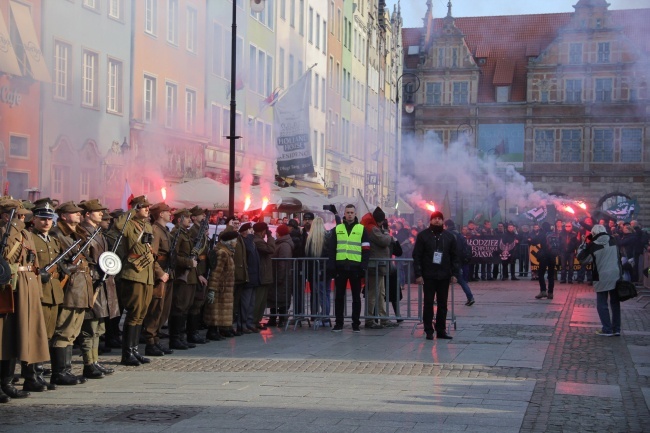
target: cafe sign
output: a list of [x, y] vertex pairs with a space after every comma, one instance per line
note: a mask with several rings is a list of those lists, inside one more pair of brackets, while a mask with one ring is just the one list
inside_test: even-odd
[[0, 89], [0, 102], [7, 104], [12, 107], [20, 105], [22, 97], [17, 89], [13, 88], [13, 89], [7, 86], [2, 86]]

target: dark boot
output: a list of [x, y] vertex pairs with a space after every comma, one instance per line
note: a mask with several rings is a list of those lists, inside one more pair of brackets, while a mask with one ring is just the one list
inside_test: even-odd
[[269, 326], [276, 326], [277, 324], [277, 316], [275, 316], [276, 312], [276, 310], [275, 308], [271, 308], [270, 310], [270, 314], [269, 319], [266, 325]]
[[56, 385], [78, 385], [77, 377], [67, 373], [65, 368], [66, 352], [67, 348], [53, 347], [50, 350], [52, 371], [50, 381], [51, 384]]
[[138, 344], [142, 327], [141, 323], [140, 325], [133, 326], [133, 331], [135, 334], [132, 340], [132, 346], [133, 354], [141, 364], [151, 363], [150, 359], [143, 356], [138, 352]]
[[153, 344], [147, 344], [145, 347], [145, 355], [157, 357], [164, 356], [165, 354], [157, 345]]
[[78, 384], [82, 384], [88, 381], [87, 380], [83, 375], [78, 376], [73, 374], [72, 371], [72, 356], [73, 346], [68, 346], [67, 348], [66, 346], [65, 357], [65, 368], [68, 374], [69, 374], [76, 378]]
[[25, 362], [21, 362], [22, 375], [24, 379], [23, 388], [24, 391], [37, 392], [43, 392], [47, 390], [47, 386], [43, 384], [38, 380], [37, 375], [36, 368], [36, 364], [28, 364]]
[[16, 359], [14, 358], [10, 360], [4, 360], [0, 361], [0, 381], [2, 392], [7, 396], [16, 399], [25, 398], [31, 395], [29, 392], [22, 390], [18, 390], [12, 383], [14, 377], [14, 373], [16, 364]]
[[[7, 403], [11, 401], [11, 398], [2, 391], [1, 386], [0, 388], [0, 404], [5, 403]], [[2, 377], [2, 365], [0, 362], [0, 377]]]
[[185, 318], [182, 316], [170, 316], [168, 321], [169, 325], [170, 339], [169, 345], [170, 349], [181, 350], [188, 350], [189, 348], [183, 341], [180, 334], [181, 332], [181, 322]]
[[162, 351], [165, 355], [173, 354], [174, 352], [172, 349], [166, 348], [162, 346], [160, 342], [157, 342], [155, 345], [158, 349]]
[[88, 364], [84, 365], [83, 372], [83, 376], [88, 379], [100, 379], [105, 377], [104, 373], [99, 370], [94, 363], [90, 363], [92, 364]]
[[99, 357], [98, 348], [94, 348], [94, 363], [95, 367], [105, 375], [109, 375], [114, 373], [114, 369], [106, 367], [99, 363]]
[[186, 336], [186, 334], [187, 316], [182, 316], [182, 319], [179, 319], [179, 336], [181, 340], [189, 349], [197, 347], [196, 346], [196, 344], [187, 341]]
[[207, 338], [212, 341], [219, 341], [223, 339], [224, 338], [220, 335], [218, 327], [214, 326], [210, 326], [206, 334], [206, 338]]
[[128, 366], [140, 366], [141, 364], [138, 359], [134, 356], [133, 351], [133, 346], [131, 343], [130, 338], [134, 332], [134, 327], [126, 324], [124, 326], [122, 338], [122, 353], [121, 364]]
[[49, 383], [45, 380], [44, 376], [45, 370], [42, 363], [35, 363], [34, 366], [36, 374], [36, 378], [42, 385], [46, 386], [48, 390], [56, 390], [57, 386], [54, 384]]
[[205, 344], [209, 342], [199, 334], [200, 320], [200, 315], [189, 315], [187, 322], [187, 341], [190, 343], [201, 344]]

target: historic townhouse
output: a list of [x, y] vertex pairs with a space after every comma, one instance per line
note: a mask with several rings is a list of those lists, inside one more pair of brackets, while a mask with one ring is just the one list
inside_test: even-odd
[[[609, 11], [605, 0], [578, 0], [574, 13], [466, 18], [453, 18], [450, 5], [446, 18], [432, 18], [430, 0], [422, 28], [404, 29], [405, 71], [416, 74], [421, 84], [417, 91], [409, 96], [415, 108], [406, 112], [402, 124], [404, 134], [439, 140], [444, 143], [463, 139], [480, 153], [498, 156], [500, 166], [512, 165], [538, 189], [546, 192], [585, 200], [590, 208], [606, 209], [625, 199], [638, 199], [643, 221], [650, 219], [650, 196], [645, 194], [649, 181], [649, 117], [648, 71], [650, 64], [649, 29], [650, 9]], [[406, 89], [415, 89], [417, 80], [405, 78]], [[508, 218], [512, 217], [513, 210], [508, 208]], [[449, 190], [454, 185], [442, 185]]]

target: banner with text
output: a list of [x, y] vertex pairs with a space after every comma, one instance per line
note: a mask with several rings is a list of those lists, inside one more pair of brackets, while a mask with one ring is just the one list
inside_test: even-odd
[[288, 88], [286, 92], [274, 105], [275, 140], [278, 152], [277, 164], [279, 176], [286, 176], [311, 173], [314, 172], [310, 138], [309, 105], [310, 73], [305, 73], [300, 79]]

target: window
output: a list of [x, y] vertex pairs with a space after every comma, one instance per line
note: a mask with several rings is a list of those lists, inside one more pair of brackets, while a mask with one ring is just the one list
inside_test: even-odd
[[122, 7], [123, 9], [122, 1], [124, 0], [109, 0], [108, 5], [108, 16], [113, 19], [117, 20], [121, 20], [122, 18]]
[[284, 89], [285, 83], [284, 77], [285, 75], [285, 53], [283, 48], [280, 48], [279, 55], [279, 86]]
[[85, 200], [89, 199], [90, 193], [90, 188], [91, 170], [87, 169], [82, 169], [80, 175], [80, 199]]
[[547, 90], [541, 90], [540, 95], [540, 102], [543, 103], [548, 103], [549, 101], [549, 91]]
[[314, 11], [312, 7], [310, 7], [309, 10], [308, 21], [309, 19], [308, 30], [308, 39], [309, 43], [313, 43], [313, 33], [314, 31], [313, 26], [314, 28], [313, 15]]
[[280, 17], [282, 20], [286, 20], [286, 1], [288, 0], [280, 0]]
[[97, 12], [99, 11], [99, 0], [83, 0], [82, 4], [85, 8], [93, 10]]
[[438, 59], [437, 63], [439, 68], [441, 68], [445, 66], [445, 48], [438, 48]]
[[24, 198], [25, 190], [29, 188], [29, 174], [24, 172], [7, 171], [7, 181], [9, 184], [9, 195], [15, 198]]
[[187, 89], [186, 92], [186, 131], [190, 132], [194, 132], [195, 128], [197, 103], [196, 91]]
[[[232, 33], [229, 31], [224, 31], [224, 47], [223, 54], [224, 58], [223, 63], [225, 68], [223, 77], [229, 81], [231, 80], [232, 66]], [[238, 35], [236, 41], [236, 69], [240, 75], [243, 70], [243, 63], [244, 47], [243, 38]]]
[[221, 141], [221, 107], [214, 105], [212, 105], [212, 124], [211, 122], [212, 130], [212, 143], [218, 145]]
[[28, 138], [22, 136], [10, 135], [10, 156], [14, 157], [25, 158], [29, 157], [29, 145]]
[[582, 81], [578, 79], [567, 79], [565, 83], [565, 102], [570, 103], [580, 103], [582, 100]]
[[324, 19], [323, 21], [322, 30], [322, 50], [323, 54], [326, 54], [326, 49], [327, 33], [326, 28], [327, 30], [327, 23]]
[[613, 147], [614, 143], [613, 136], [613, 129], [594, 129], [593, 152], [593, 162], [613, 162]]
[[274, 24], [273, 18], [273, 14], [274, 8], [273, 0], [265, 0], [265, 4], [262, 12], [254, 12], [251, 8], [250, 15], [264, 25], [272, 29]]
[[329, 31], [333, 36], [334, 32], [334, 25], [335, 9], [334, 0], [331, 0], [329, 6], [328, 15], [330, 18], [330, 24]]
[[611, 102], [612, 96], [612, 78], [604, 78], [602, 79], [595, 79], [595, 102]]
[[348, 23], [347, 17], [344, 17], [344, 33], [343, 46], [347, 48], [347, 41], [348, 37], [347, 34], [348, 30], [347, 21]]
[[167, 82], [166, 85], [166, 94], [165, 107], [166, 111], [165, 126], [168, 128], [174, 128], [176, 125], [177, 101], [177, 84]]
[[621, 132], [621, 147], [620, 162], [638, 163], [642, 161], [642, 128], [623, 128]]
[[453, 105], [464, 105], [468, 104], [469, 100], [468, 87], [469, 82], [454, 82], [453, 85]]
[[294, 58], [293, 54], [289, 54], [288, 77], [288, 79], [289, 85], [293, 84], [294, 80]]
[[223, 63], [222, 59], [223, 53], [223, 36], [222, 29], [221, 25], [215, 23], [213, 26], [213, 42], [212, 51], [213, 55], [212, 62], [212, 73], [218, 76], [223, 76]]
[[328, 76], [330, 80], [330, 88], [333, 88], [333, 84], [334, 80], [333, 81], [334, 75], [333, 56], [330, 56], [329, 58], [328, 71]]
[[454, 68], [458, 67], [458, 49], [456, 48], [452, 48], [452, 67]]
[[148, 123], [152, 122], [155, 118], [156, 100], [156, 80], [154, 77], [145, 75], [144, 80], [144, 88], [143, 111], [143, 122]]
[[544, 129], [535, 131], [534, 156], [534, 162], [554, 162], [554, 148], [555, 140], [554, 135], [555, 131], [551, 129]]
[[581, 64], [582, 62], [582, 43], [571, 43], [569, 47], [569, 63], [572, 64]]
[[562, 130], [561, 137], [560, 162], [579, 162], [582, 160], [581, 155], [581, 146], [582, 142], [581, 137], [581, 130], [577, 129], [572, 129], [568, 130]]
[[296, 5], [295, 4], [296, 0], [290, 0], [290, 25], [295, 28], [295, 9]]
[[299, 34], [304, 36], [304, 0], [299, 0]]
[[84, 49], [82, 57], [82, 106], [96, 108], [98, 107], [97, 93], [98, 91], [98, 56], [97, 54]]
[[54, 85], [53, 98], [70, 102], [71, 96], [70, 88], [72, 84], [71, 69], [71, 45], [59, 41], [55, 41], [54, 48]]
[[170, 44], [178, 45], [178, 0], [167, 0], [167, 42], [172, 43]]
[[335, 77], [336, 83], [336, 89], [337, 93], [340, 93], [341, 79], [340, 63], [338, 61], [336, 64], [336, 73]]
[[426, 104], [433, 105], [442, 105], [442, 83], [426, 83]]
[[341, 9], [339, 8], [337, 8], [337, 13], [336, 28], [336, 32], [337, 38], [340, 43], [341, 40], [341, 20], [342, 16]]
[[108, 63], [107, 90], [107, 111], [113, 113], [122, 113], [123, 107], [122, 108], [123, 65], [121, 61], [109, 58]]
[[321, 110], [324, 114], [325, 112], [326, 98], [326, 81], [324, 77], [322, 78], [321, 79]]
[[320, 47], [320, 14], [316, 13], [315, 26], [315, 46], [318, 50]]
[[192, 8], [187, 8], [187, 16], [186, 39], [186, 47], [189, 52], [195, 53], [197, 46], [197, 18], [198, 14], [196, 9]]
[[319, 108], [319, 81], [320, 79], [319, 74], [316, 73], [315, 76], [313, 83], [314, 81], [314, 95], [313, 104], [315, 108]]
[[608, 42], [601, 42], [599, 43], [598, 44], [598, 58], [597, 62], [600, 63], [609, 63], [610, 61], [610, 43]]
[[497, 86], [496, 89], [496, 101], [499, 102], [508, 102], [509, 100], [510, 90], [510, 86]]
[[145, 32], [150, 34], [155, 35], [157, 31], [157, 0], [145, 0]]
[[256, 80], [257, 75], [256, 70], [257, 72], [257, 49], [252, 43], [249, 47], [249, 83], [251, 91], [257, 91], [257, 78]]
[[268, 94], [265, 88], [265, 76], [266, 68], [265, 70], [266, 58], [266, 54], [262, 51], [258, 49], [257, 72], [256, 70], [257, 84], [257, 92], [265, 96]]
[[266, 97], [274, 91], [273, 84], [273, 58], [267, 54], [266, 59], [266, 73], [262, 74], [266, 82], [266, 88], [264, 94]]
[[69, 172], [69, 168], [65, 166], [54, 166], [52, 175], [53, 179], [53, 190], [54, 194], [60, 197], [68, 197]]

